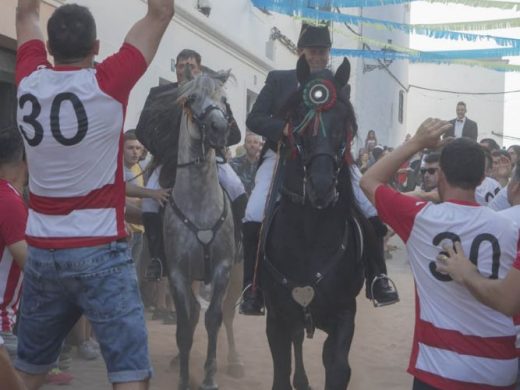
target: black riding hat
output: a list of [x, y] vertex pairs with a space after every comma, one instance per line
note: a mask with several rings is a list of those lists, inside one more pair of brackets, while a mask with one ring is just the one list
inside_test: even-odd
[[305, 23], [302, 23], [302, 26], [300, 34], [297, 45], [298, 48], [313, 47], [331, 47], [331, 41], [329, 29], [327, 25], [321, 26], [316, 26]]

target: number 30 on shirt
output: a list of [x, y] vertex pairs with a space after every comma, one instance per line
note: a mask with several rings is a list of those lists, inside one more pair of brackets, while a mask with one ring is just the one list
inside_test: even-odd
[[[470, 249], [469, 258], [474, 265], [478, 267], [478, 260], [479, 250], [482, 243], [487, 242], [491, 245], [492, 253], [492, 257], [491, 272], [489, 278], [492, 279], [498, 279], [498, 276], [500, 264], [501, 249], [497, 238], [491, 234], [487, 233], [482, 233], [477, 235], [472, 242]], [[450, 232], [441, 232], [434, 237], [432, 242], [436, 247], [444, 240], [450, 240], [453, 244], [456, 242], [461, 242], [460, 238], [457, 234]], [[430, 272], [437, 280], [445, 282], [452, 281], [452, 278], [448, 275], [440, 273], [436, 270], [436, 265], [435, 261], [431, 261], [429, 265]], [[440, 254], [445, 253], [446, 252], [440, 252]]]
[[[78, 96], [72, 93], [64, 92], [55, 96], [51, 105], [49, 119], [50, 117], [50, 126], [51, 132], [56, 141], [65, 146], [71, 146], [80, 143], [86, 135], [88, 128], [88, 119], [85, 108]], [[33, 147], [37, 146], [43, 141], [44, 127], [39, 119], [42, 109], [41, 105], [37, 98], [31, 94], [24, 94], [19, 99], [19, 107], [23, 110], [27, 104], [31, 106], [31, 112], [27, 115], [23, 116], [22, 121], [27, 124], [32, 126], [34, 130], [34, 135], [31, 139], [22, 125], [19, 128], [28, 144]], [[77, 122], [77, 132], [73, 137], [67, 138], [63, 135], [60, 125], [60, 114], [63, 102], [69, 102], [72, 106], [76, 116]]]

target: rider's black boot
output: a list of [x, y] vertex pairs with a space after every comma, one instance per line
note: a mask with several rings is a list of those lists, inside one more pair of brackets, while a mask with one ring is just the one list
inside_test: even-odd
[[160, 213], [142, 212], [142, 219], [148, 241], [148, 246], [151, 260], [150, 261], [145, 272], [145, 280], [150, 281], [158, 281], [163, 275], [163, 268], [165, 256], [164, 251], [162, 228], [162, 219]]
[[235, 229], [235, 237], [236, 241], [241, 240], [242, 232], [242, 219], [244, 218], [246, 206], [247, 206], [248, 198], [246, 192], [235, 199], [231, 204]]
[[[369, 218], [369, 220], [375, 232], [377, 239], [377, 249], [375, 252], [374, 258], [367, 262], [365, 275], [366, 277], [366, 295], [368, 299], [373, 299], [379, 306], [392, 304], [399, 301], [399, 297], [397, 292], [389, 282], [387, 275], [387, 269], [384, 256], [384, 237], [387, 232], [387, 228], [377, 216]], [[377, 279], [373, 282], [377, 275]]]
[[255, 273], [255, 269], [257, 253], [261, 223], [255, 222], [246, 222], [242, 224], [244, 249], [244, 292], [242, 302], [240, 303], [239, 312], [245, 315], [263, 315], [263, 296], [257, 285], [255, 289], [253, 286], [253, 281]]

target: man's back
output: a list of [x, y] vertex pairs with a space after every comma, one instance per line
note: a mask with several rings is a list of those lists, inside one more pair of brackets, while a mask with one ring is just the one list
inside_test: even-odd
[[[459, 203], [447, 201], [438, 205], [421, 201], [380, 188], [377, 195], [378, 211], [385, 213], [383, 217], [396, 231], [406, 244], [416, 284], [417, 301], [416, 322], [413, 350], [408, 371], [416, 377], [440, 388], [472, 389], [475, 384], [498, 386], [508, 386], [516, 380], [517, 362], [515, 347], [515, 329], [512, 319], [501, 314], [478, 302], [467, 290], [436, 271], [435, 260], [442, 248], [442, 242], [460, 241], [464, 249], [477, 264], [481, 274], [487, 277], [503, 278], [514, 262], [518, 237], [518, 227], [511, 221], [486, 207], [479, 206], [475, 203]], [[383, 204], [392, 200], [392, 207]]]
[[100, 244], [125, 236], [123, 221], [124, 189], [120, 144], [127, 100], [131, 89], [146, 69], [146, 63], [140, 52], [133, 46], [125, 44], [119, 53], [106, 59], [95, 70], [64, 67], [53, 68], [46, 60], [46, 53], [42, 41], [35, 40], [28, 42], [20, 48], [17, 59], [17, 73], [19, 108], [18, 119], [25, 139], [30, 178], [29, 182], [31, 205], [27, 231], [29, 243], [36, 246], [58, 248]]

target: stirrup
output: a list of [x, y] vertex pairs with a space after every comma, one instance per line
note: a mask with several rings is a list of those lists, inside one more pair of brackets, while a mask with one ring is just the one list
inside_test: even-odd
[[263, 298], [259, 298], [259, 297], [252, 294], [253, 285], [249, 284], [243, 290], [238, 303], [239, 307], [239, 313], [244, 315], [255, 316], [261, 316], [265, 315], [265, 308]]
[[145, 275], [144, 276], [145, 280], [153, 282], [155, 281], [159, 281], [163, 275], [163, 266], [162, 262], [160, 258], [152, 258], [145, 271]]
[[[384, 274], [380, 274], [375, 277], [374, 278], [370, 286], [371, 300], [375, 308], [380, 307], [387, 306], [393, 304], [398, 303], [400, 300], [397, 288], [395, 284], [391, 278]], [[375, 298], [374, 291], [375, 283], [380, 280], [384, 280], [386, 279], [393, 288], [393, 291], [394, 289], [396, 295], [396, 299], [386, 302], [380, 302]]]

